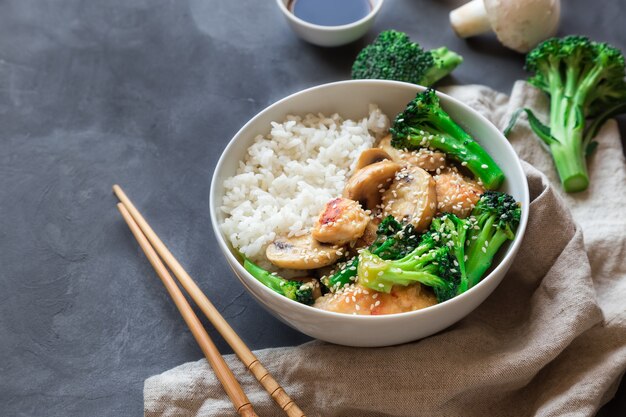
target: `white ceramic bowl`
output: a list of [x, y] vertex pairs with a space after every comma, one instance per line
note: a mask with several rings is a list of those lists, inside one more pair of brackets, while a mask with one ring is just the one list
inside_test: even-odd
[[221, 250], [237, 276], [254, 298], [271, 313], [288, 325], [312, 337], [343, 345], [372, 347], [393, 345], [420, 339], [444, 329], [464, 317], [485, 300], [501, 281], [509, 268], [519, 248], [527, 225], [529, 201], [528, 187], [520, 161], [509, 143], [496, 127], [481, 115], [464, 104], [444, 94], [439, 94], [442, 107], [485, 148], [505, 173], [506, 179], [502, 189], [512, 195], [522, 203], [522, 215], [515, 239], [508, 247], [499, 264], [477, 285], [468, 291], [446, 302], [420, 310], [406, 313], [378, 316], [355, 316], [324, 311], [292, 301], [266, 288], [247, 272], [238, 261], [220, 228], [225, 216], [220, 209], [224, 192], [223, 184], [225, 179], [235, 174], [239, 161], [243, 159], [256, 134], [268, 134], [271, 121], [282, 121], [287, 114], [301, 114], [322, 112], [328, 114], [336, 112], [346, 118], [358, 119], [368, 114], [368, 104], [376, 103], [392, 120], [423, 87], [401, 82], [378, 80], [351, 80], [322, 85], [293, 94], [264, 109], [241, 128], [226, 147], [216, 167], [211, 186], [210, 204], [212, 225]]
[[363, 36], [371, 27], [382, 5], [384, 0], [370, 0], [372, 7], [370, 13], [361, 19], [352, 23], [338, 26], [324, 26], [310, 23], [295, 16], [288, 8], [289, 0], [276, 0], [277, 4], [293, 31], [301, 38], [313, 44], [328, 47], [333, 47], [347, 44], [356, 40]]

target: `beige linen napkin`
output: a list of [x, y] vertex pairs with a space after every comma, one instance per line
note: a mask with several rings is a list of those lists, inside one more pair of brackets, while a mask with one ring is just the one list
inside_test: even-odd
[[[530, 219], [523, 245], [509, 273], [491, 296], [469, 316], [441, 333], [417, 342], [394, 347], [373, 349], [340, 347], [316, 341], [296, 347], [267, 349], [256, 352], [261, 361], [309, 416], [355, 416], [360, 417], [407, 416], [591, 416], [612, 397], [626, 366], [626, 170], [616, 122], [610, 121], [600, 132], [599, 145], [590, 162], [591, 188], [583, 193], [563, 196], [549, 156], [530, 131], [522, 119], [510, 138], [520, 156], [534, 166], [525, 164], [531, 195]], [[144, 381], [145, 416], [220, 416], [237, 415], [205, 359], [182, 365]], [[481, 86], [452, 87], [445, 90], [479, 111], [501, 128], [506, 125], [512, 112], [522, 106], [533, 107], [540, 115], [545, 114], [546, 99], [525, 82], [517, 82], [510, 97]], [[266, 417], [284, 415], [237, 359], [230, 354], [226, 359], [259, 414]]]

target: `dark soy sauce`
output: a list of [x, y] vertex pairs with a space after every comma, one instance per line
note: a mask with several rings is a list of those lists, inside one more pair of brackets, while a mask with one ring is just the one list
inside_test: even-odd
[[289, 0], [288, 8], [295, 16], [307, 22], [318, 25], [327, 26], [337, 26], [349, 24], [357, 21], [365, 17], [371, 12], [372, 8], [369, 0]]

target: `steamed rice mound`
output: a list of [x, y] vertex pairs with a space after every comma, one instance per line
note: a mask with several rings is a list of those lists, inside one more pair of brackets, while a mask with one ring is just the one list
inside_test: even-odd
[[234, 247], [254, 261], [267, 265], [264, 253], [267, 246], [277, 235], [288, 234], [292, 236], [307, 233], [326, 202], [333, 198], [340, 196], [361, 152], [372, 147], [377, 138], [389, 129], [389, 120], [376, 106], [370, 105], [368, 117], [355, 121], [342, 119], [337, 113], [330, 116], [308, 114], [303, 117], [289, 115], [283, 123], [272, 122], [270, 134], [257, 136], [238, 169], [236, 175], [226, 180], [222, 209], [227, 215], [222, 228]]

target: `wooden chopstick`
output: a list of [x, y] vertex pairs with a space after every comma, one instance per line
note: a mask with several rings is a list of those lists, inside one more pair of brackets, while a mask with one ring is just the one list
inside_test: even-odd
[[190, 330], [206, 357], [227, 394], [230, 398], [238, 414], [242, 416], [252, 417], [257, 416], [249, 400], [213, 342], [172, 277], [126, 208], [122, 203], [118, 203], [117, 207], [152, 265], [158, 274]]
[[222, 336], [240, 359], [275, 401], [289, 417], [305, 417], [305, 415], [279, 384], [263, 366], [258, 359], [235, 332], [167, 248], [138, 211], [119, 185], [113, 185], [113, 191], [128, 211], [154, 249], [178, 279], [182, 285], [209, 320]]

